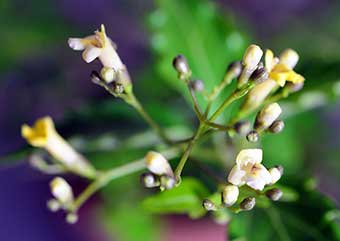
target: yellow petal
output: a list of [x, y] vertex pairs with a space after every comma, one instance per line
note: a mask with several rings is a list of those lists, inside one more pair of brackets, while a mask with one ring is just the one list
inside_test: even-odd
[[269, 49], [267, 49], [265, 55], [265, 66], [269, 72], [270, 71], [271, 71], [273, 67], [274, 63], [274, 56], [273, 52]]
[[46, 145], [49, 135], [53, 132], [54, 134], [55, 130], [54, 125], [52, 119], [49, 117], [43, 117], [45, 118], [38, 119], [35, 123], [33, 127], [29, 127], [28, 125], [24, 124], [21, 129], [21, 133], [23, 137], [27, 140], [27, 142], [33, 146], [39, 147], [43, 147]]

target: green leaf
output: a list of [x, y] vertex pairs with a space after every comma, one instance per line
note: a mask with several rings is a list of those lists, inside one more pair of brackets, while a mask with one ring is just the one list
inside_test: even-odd
[[[175, 72], [172, 67], [172, 59], [179, 53], [184, 54], [187, 58], [193, 72], [193, 76], [203, 80], [207, 90], [211, 90], [216, 84], [220, 82], [225, 72], [226, 68], [230, 62], [241, 58], [242, 53], [247, 43], [244, 36], [240, 31], [236, 30], [231, 20], [222, 15], [215, 4], [211, 1], [199, 0], [189, 0], [185, 1], [177, 0], [155, 0], [158, 9], [150, 16], [149, 21], [153, 35], [151, 41], [152, 46], [157, 56], [157, 68], [161, 77], [165, 81], [172, 87], [182, 92], [188, 97], [184, 83], [178, 80]], [[199, 95], [199, 100], [202, 105], [202, 99]]]
[[202, 206], [202, 200], [209, 195], [209, 192], [200, 182], [193, 178], [184, 178], [179, 186], [173, 189], [166, 191], [158, 193], [152, 196], [147, 198], [143, 201], [142, 206], [144, 209], [153, 213], [161, 214], [172, 213], [183, 214], [187, 214], [193, 218], [197, 218], [205, 214], [205, 210]]
[[340, 240], [340, 226], [334, 221], [339, 217], [334, 205], [329, 198], [324, 196], [315, 190], [300, 190], [299, 194], [301, 198], [294, 202], [277, 202], [272, 204], [270, 208], [266, 209], [257, 209], [247, 212], [243, 212], [234, 216], [229, 226], [230, 239], [242, 238], [245, 240], [259, 240], [264, 241], [268, 240], [293, 241], [298, 240], [303, 241], [305, 240], [326, 241]]
[[114, 207], [107, 207], [103, 210], [102, 214], [104, 218], [104, 222], [106, 229], [115, 239], [123, 241], [154, 241], [159, 240], [160, 236], [160, 222], [155, 222], [155, 218], [140, 208], [138, 204], [129, 202], [124, 203]]

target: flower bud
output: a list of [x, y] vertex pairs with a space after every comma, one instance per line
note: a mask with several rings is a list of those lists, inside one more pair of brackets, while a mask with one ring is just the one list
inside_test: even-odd
[[173, 60], [173, 66], [177, 72], [181, 75], [186, 76], [190, 74], [190, 69], [188, 63], [186, 59], [183, 55], [177, 55]]
[[285, 125], [284, 122], [285, 121], [279, 120], [275, 120], [273, 123], [268, 129], [271, 133], [279, 133], [283, 130]]
[[233, 74], [234, 78], [236, 78], [241, 74], [242, 70], [242, 65], [240, 61], [234, 61], [236, 62], [232, 62], [231, 65], [230, 63], [227, 69], [227, 72], [231, 72]]
[[78, 220], [78, 215], [74, 213], [68, 213], [66, 216], [66, 222], [70, 224], [75, 224]]
[[57, 212], [61, 207], [60, 202], [59, 204], [58, 200], [55, 199], [51, 199], [47, 201], [47, 208], [52, 212]]
[[91, 80], [94, 84], [99, 84], [103, 81], [102, 80], [100, 76], [97, 71], [92, 71], [90, 76]]
[[194, 91], [201, 92], [204, 90], [204, 83], [200, 80], [193, 80], [189, 82], [190, 88], [192, 88]]
[[275, 103], [271, 103], [273, 104], [270, 104], [265, 107], [257, 114], [255, 124], [254, 126], [256, 130], [261, 131], [266, 129], [273, 124], [274, 121], [278, 118], [282, 111], [282, 110], [279, 104]]
[[115, 71], [111, 68], [107, 67], [103, 67], [100, 72], [100, 75], [102, 78], [106, 83], [110, 83], [115, 80], [116, 76], [116, 75]]
[[253, 81], [257, 84], [259, 84], [263, 82], [268, 79], [269, 75], [269, 74], [266, 68], [264, 67], [258, 67], [252, 74], [250, 78]]
[[304, 82], [294, 83], [289, 82], [285, 84], [284, 89], [288, 90], [289, 93], [294, 93], [300, 91], [304, 86]]
[[203, 206], [205, 210], [209, 211], [213, 211], [217, 210], [216, 206], [212, 201], [208, 199], [204, 199], [202, 203], [202, 207]]
[[282, 190], [281, 190], [277, 188], [272, 188], [274, 189], [271, 189], [267, 191], [266, 191], [265, 195], [270, 199], [274, 201], [278, 201], [282, 196], [283, 194]]
[[256, 199], [253, 197], [247, 197], [249, 198], [245, 198], [240, 204], [240, 208], [243, 210], [247, 210], [246, 211], [252, 210], [255, 207], [256, 203]]
[[159, 152], [149, 151], [145, 157], [146, 165], [149, 170], [150, 171], [155, 174], [158, 175], [164, 175], [173, 176], [173, 172], [171, 167], [168, 161], [164, 158], [162, 154], [158, 153]]
[[257, 142], [259, 139], [259, 135], [257, 131], [253, 130], [249, 132], [246, 137], [249, 142]]
[[238, 134], [243, 135], [245, 135], [250, 132], [251, 126], [250, 122], [246, 121], [240, 121], [234, 124], [234, 129]]
[[284, 64], [291, 69], [293, 69], [296, 65], [299, 59], [299, 56], [296, 51], [295, 51], [291, 49], [286, 49], [280, 54], [279, 61], [280, 63]]
[[223, 203], [227, 206], [232, 206], [237, 201], [239, 194], [239, 190], [237, 186], [233, 185], [229, 185], [225, 186], [221, 194], [222, 202]]
[[284, 173], [284, 167], [281, 165], [276, 165], [275, 168], [276, 168], [280, 171], [281, 177]]
[[274, 184], [280, 179], [282, 175], [280, 169], [275, 167], [271, 168], [270, 167], [269, 171], [271, 178], [271, 183], [269, 184]]
[[247, 68], [253, 70], [255, 70], [260, 61], [263, 54], [263, 52], [259, 46], [252, 44], [247, 48], [243, 57], [242, 64]]
[[141, 184], [145, 187], [148, 188], [152, 188], [160, 186], [160, 182], [157, 176], [152, 173], [143, 173], [140, 177]]
[[60, 177], [55, 177], [50, 183], [50, 188], [53, 195], [61, 204], [67, 204], [72, 203], [74, 199], [73, 194], [72, 188], [71, 187], [64, 179]]
[[160, 183], [161, 189], [165, 190], [169, 190], [173, 188], [174, 186], [175, 188], [176, 182], [176, 181], [174, 177], [172, 176], [166, 175], [162, 175], [160, 178]]

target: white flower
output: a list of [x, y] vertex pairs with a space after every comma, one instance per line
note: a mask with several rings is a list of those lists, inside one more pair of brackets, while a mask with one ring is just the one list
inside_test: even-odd
[[87, 177], [92, 177], [96, 175], [95, 170], [93, 166], [79, 153], [65, 140], [62, 138], [56, 130], [53, 121], [50, 117], [45, 117], [37, 120], [33, 126], [31, 127], [25, 124], [22, 127], [21, 131], [23, 136], [32, 146], [39, 147], [46, 149], [53, 157], [70, 170]]
[[233, 185], [229, 185], [225, 186], [222, 192], [222, 201], [225, 205], [230, 206], [231, 206], [237, 201], [239, 194], [239, 190], [237, 186]]
[[71, 187], [64, 179], [60, 177], [55, 177], [50, 183], [50, 188], [53, 195], [61, 204], [69, 204], [73, 202], [74, 198], [73, 192]]
[[262, 158], [262, 149], [246, 149], [241, 151], [236, 158], [236, 165], [232, 169], [229, 174], [228, 179], [229, 182], [237, 186], [247, 185], [252, 188], [256, 190], [263, 190], [264, 186], [272, 182], [272, 178], [268, 170], [261, 164]]
[[115, 71], [121, 70], [125, 69], [125, 67], [116, 51], [113, 43], [106, 35], [105, 29], [104, 25], [101, 25], [101, 31], [95, 31], [95, 34], [84, 38], [69, 38], [68, 41], [69, 47], [75, 50], [80, 51], [84, 50], [82, 56], [85, 62], [89, 63], [98, 58], [101, 62], [104, 67], [111, 68]]
[[166, 175], [173, 176], [173, 172], [171, 167], [169, 163], [165, 157], [161, 154], [157, 152], [151, 151], [147, 153], [147, 154], [145, 157], [146, 165], [149, 170], [150, 171], [155, 174], [158, 175]]

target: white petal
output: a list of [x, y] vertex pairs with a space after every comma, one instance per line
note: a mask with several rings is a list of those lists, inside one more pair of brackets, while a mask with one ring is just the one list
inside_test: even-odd
[[236, 161], [237, 165], [243, 166], [241, 165], [246, 165], [249, 163], [253, 164], [260, 163], [261, 164], [263, 152], [262, 154], [262, 149], [243, 149], [245, 150], [241, 150], [237, 156]]
[[249, 177], [246, 183], [249, 187], [253, 188], [253, 189], [262, 191], [264, 187], [266, 184], [265, 180], [261, 178], [250, 177], [250, 179]]
[[256, 171], [258, 176], [263, 179], [266, 184], [270, 184], [272, 181], [272, 177], [270, 173], [263, 165], [259, 164], [257, 164], [257, 171]]
[[124, 66], [118, 54], [113, 47], [109, 41], [107, 41], [105, 46], [102, 51], [102, 52], [99, 57], [100, 60], [105, 67], [112, 68], [116, 71], [117, 71], [124, 68]]
[[270, 177], [271, 175], [271, 180], [270, 184], [273, 184], [277, 182], [281, 177], [281, 173], [278, 168], [271, 168], [270, 170], [269, 168]]
[[285, 49], [280, 55], [279, 62], [286, 65], [287, 66], [292, 69], [295, 67], [299, 59], [299, 54], [298, 56], [297, 52], [291, 49]]
[[225, 186], [222, 192], [222, 197], [223, 203], [229, 206], [233, 205], [237, 200], [239, 195], [239, 190], [237, 186], [231, 185]]
[[84, 50], [86, 46], [84, 44], [81, 38], [70, 38], [69, 37], [68, 42], [69, 47], [73, 49], [74, 50]]
[[145, 160], [147, 168], [153, 173], [158, 175], [162, 175], [166, 174], [172, 176], [173, 176], [173, 172], [169, 163], [162, 154], [156, 152], [150, 151], [150, 153], [149, 151], [145, 157]]
[[85, 62], [89, 63], [96, 59], [101, 53], [101, 48], [99, 48], [89, 45], [84, 51], [82, 55], [83, 58]]
[[245, 184], [244, 178], [246, 174], [246, 173], [243, 169], [242, 171], [238, 165], [235, 165], [231, 170], [228, 176], [228, 181], [233, 184], [239, 186]]

